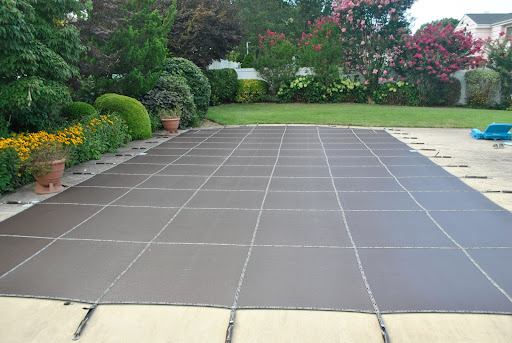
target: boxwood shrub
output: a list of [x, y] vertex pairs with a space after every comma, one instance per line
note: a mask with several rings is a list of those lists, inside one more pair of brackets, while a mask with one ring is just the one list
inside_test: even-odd
[[252, 103], [260, 101], [265, 97], [268, 91], [268, 85], [265, 81], [254, 79], [243, 79], [238, 81], [238, 87], [237, 94], [235, 100], [239, 103]]
[[69, 121], [80, 120], [84, 118], [84, 117], [88, 117], [96, 113], [96, 109], [91, 105], [87, 103], [78, 101], [76, 102], [72, 102], [65, 104], [61, 110], [61, 116]]
[[167, 58], [163, 64], [163, 72], [162, 77], [166, 74], [176, 75], [184, 77], [190, 89], [190, 91], [193, 95], [193, 99], [197, 110], [201, 119], [203, 119], [207, 111], [210, 102], [211, 90], [210, 84], [207, 78], [197, 66], [192, 62], [183, 58]]
[[140, 139], [145, 139], [151, 137], [151, 126], [148, 113], [145, 107], [138, 101], [132, 98], [117, 94], [109, 93], [101, 96], [95, 101], [94, 106], [99, 112], [111, 113], [119, 115], [127, 124], [130, 136], [135, 140]]
[[211, 90], [210, 104], [214, 106], [221, 104], [226, 103], [234, 102], [238, 87], [238, 76], [235, 69], [225, 69], [213, 70], [209, 70], [205, 72], [205, 74], [210, 82]]

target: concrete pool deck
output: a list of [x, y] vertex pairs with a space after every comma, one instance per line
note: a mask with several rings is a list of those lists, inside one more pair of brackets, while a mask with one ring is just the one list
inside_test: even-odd
[[[87, 342], [150, 342], [223, 342], [230, 313], [227, 309], [185, 307], [158, 305], [101, 305], [92, 317], [80, 340]], [[391, 134], [425, 155], [458, 177], [474, 176], [479, 177], [487, 176], [487, 179], [463, 178], [462, 180], [480, 192], [493, 191], [484, 195], [507, 210], [512, 210], [512, 194], [494, 192], [512, 190], [512, 176], [509, 169], [512, 164], [512, 147], [493, 149], [493, 141], [476, 141], [471, 138], [467, 129], [401, 129], [387, 130]], [[371, 314], [293, 310], [238, 310], [233, 342], [383, 342], [375, 315]], [[509, 342], [512, 338], [512, 316], [507, 315], [469, 314], [383, 314], [390, 342]], [[46, 342], [65, 342], [71, 340], [72, 334], [85, 314], [80, 303], [63, 306], [63, 301], [8, 298], [0, 298], [0, 332], [7, 342], [29, 341]], [[31, 201], [43, 199], [32, 192], [32, 187], [25, 187], [26, 193], [22, 191], [2, 197], [1, 201]], [[108, 163], [119, 158], [111, 155], [104, 156], [101, 161], [93, 161], [73, 169], [93, 171], [111, 166], [95, 162]], [[21, 205], [2, 205], [1, 209], [5, 218], [25, 208]], [[147, 147], [158, 143], [132, 142], [123, 152], [138, 153], [133, 147]], [[70, 169], [64, 183], [71, 185], [77, 182], [82, 175], [72, 175]], [[466, 165], [469, 167], [448, 167], [448, 165]]]

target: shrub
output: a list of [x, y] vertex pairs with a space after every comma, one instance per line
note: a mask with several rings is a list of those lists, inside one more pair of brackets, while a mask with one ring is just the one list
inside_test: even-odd
[[282, 85], [277, 94], [278, 98], [283, 102], [291, 102], [289, 101], [297, 102], [314, 103], [327, 102], [327, 88], [322, 84], [313, 76], [298, 76], [287, 85]]
[[9, 132], [9, 122], [7, 122], [1, 115], [0, 117], [0, 138], [8, 137], [10, 135]]
[[194, 98], [187, 83], [184, 78], [174, 75], [164, 74], [159, 80], [154, 88], [150, 91], [142, 98], [142, 102], [153, 115], [155, 115], [161, 110], [166, 110], [173, 109], [177, 107], [181, 107], [182, 113], [180, 124], [180, 128], [184, 128], [192, 126], [196, 126], [200, 124], [201, 120], [193, 100]]
[[461, 96], [461, 81], [455, 78], [451, 78], [449, 83], [446, 84], [446, 92], [444, 102], [446, 106], [455, 106], [458, 102]]
[[72, 102], [64, 105], [61, 111], [61, 116], [69, 121], [80, 120], [86, 117], [92, 116], [96, 113], [96, 109], [91, 105], [87, 103], [83, 102]]
[[242, 61], [241, 66], [243, 68], [253, 68], [254, 66], [255, 61], [254, 57], [251, 53], [247, 53], [249, 54], [246, 54]]
[[265, 81], [254, 79], [247, 79], [245, 80], [239, 80], [237, 94], [235, 100], [239, 103], [252, 103], [260, 101], [264, 98], [267, 93], [268, 89], [268, 85]]
[[118, 147], [126, 145], [131, 139], [128, 127], [123, 120], [114, 115], [95, 115], [85, 123], [65, 129], [69, 131], [81, 128], [82, 136], [81, 143], [77, 144], [70, 144], [70, 156], [66, 164], [71, 165], [94, 159], [99, 159], [101, 155], [107, 152], [116, 152]]
[[13, 191], [17, 187], [21, 186], [21, 178], [22, 174], [19, 173], [18, 167], [21, 162], [19, 157], [14, 148], [10, 147], [5, 148], [0, 150], [0, 195], [8, 191]]
[[259, 56], [255, 63], [255, 67], [258, 71], [263, 79], [268, 82], [269, 87], [271, 94], [276, 94], [280, 86], [287, 83], [295, 77], [298, 67], [294, 60], [297, 51], [296, 46], [288, 41], [285, 37], [284, 33], [280, 34], [267, 30], [264, 35], [259, 34]]
[[70, 91], [67, 87], [56, 81], [47, 80], [37, 77], [25, 77], [13, 82], [0, 86], [0, 114], [11, 123], [11, 130], [16, 132], [27, 131], [38, 131], [59, 125], [61, 122], [59, 115], [61, 106], [71, 101]]
[[365, 103], [367, 100], [367, 90], [366, 86], [357, 81], [355, 82], [348, 78], [339, 78], [327, 87], [326, 91], [329, 102], [335, 103], [344, 102], [348, 102]]
[[20, 169], [21, 165], [42, 145], [54, 142], [62, 144], [69, 152], [69, 156], [66, 160], [67, 166], [71, 165], [100, 157], [103, 153], [116, 151], [117, 147], [125, 145], [130, 139], [126, 122], [113, 115], [95, 115], [89, 121], [58, 130], [53, 133], [42, 131], [31, 133], [14, 134], [12, 137], [0, 139], [0, 193], [10, 190], [23, 184], [33, 181], [33, 177], [24, 169]]
[[418, 106], [420, 102], [418, 90], [416, 86], [405, 82], [400, 81], [398, 82], [389, 82], [380, 84], [374, 93], [373, 96], [375, 103], [380, 104], [393, 105], [397, 105]]
[[211, 86], [211, 93], [210, 104], [214, 106], [219, 104], [233, 102], [235, 98], [238, 87], [238, 75], [234, 69], [221, 69], [219, 70], [209, 70], [205, 72]]
[[151, 137], [151, 126], [148, 113], [143, 105], [135, 99], [116, 94], [104, 94], [95, 101], [94, 106], [99, 112], [113, 113], [117, 114], [125, 121], [128, 126], [129, 133], [133, 139], [145, 139]]
[[470, 104], [472, 104], [473, 99], [478, 99], [478, 103], [484, 102], [483, 106], [486, 105], [493, 101], [499, 93], [500, 87], [500, 74], [496, 71], [485, 69], [476, 69], [467, 72], [465, 75], [467, 94]]
[[203, 119], [208, 109], [210, 101], [211, 89], [209, 81], [197, 66], [192, 62], [183, 58], [171, 58], [165, 60], [163, 64], [163, 73], [182, 76], [186, 79], [186, 82], [190, 88], [190, 92], [193, 94], [193, 98], [196, 108], [199, 113], [200, 119]]

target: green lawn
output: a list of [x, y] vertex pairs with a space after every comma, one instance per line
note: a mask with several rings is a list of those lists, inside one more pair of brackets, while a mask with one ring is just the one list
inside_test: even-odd
[[512, 122], [512, 111], [479, 110], [460, 108], [387, 106], [381, 105], [351, 104], [271, 104], [264, 103], [260, 104], [232, 104], [210, 107], [206, 117], [211, 120], [223, 125], [270, 124], [323, 124], [380, 127], [431, 127], [454, 128], [474, 128], [485, 129], [491, 122]]

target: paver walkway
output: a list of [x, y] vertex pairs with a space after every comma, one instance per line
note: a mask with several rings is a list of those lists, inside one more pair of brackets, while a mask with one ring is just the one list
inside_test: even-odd
[[511, 213], [498, 206], [429, 160], [382, 130], [279, 126], [211, 129], [190, 131], [61, 193], [0, 224], [0, 295], [72, 300], [95, 304], [122, 303], [212, 306], [231, 309], [233, 320], [237, 309], [256, 308], [311, 309], [375, 313], [430, 312], [512, 313], [512, 277], [506, 264], [512, 257]]

